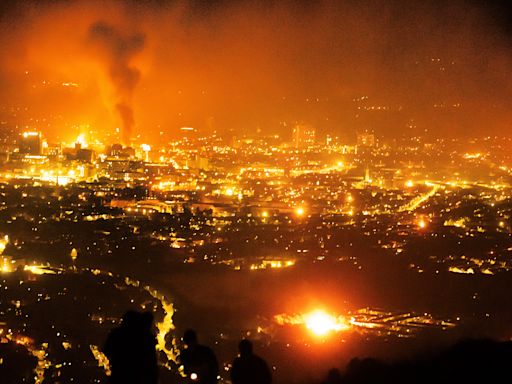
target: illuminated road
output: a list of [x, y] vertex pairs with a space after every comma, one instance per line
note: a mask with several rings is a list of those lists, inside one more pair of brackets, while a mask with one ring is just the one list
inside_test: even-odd
[[437, 185], [434, 185], [431, 190], [420, 195], [411, 200], [410, 202], [402, 206], [398, 209], [398, 212], [413, 212], [423, 204], [429, 200], [432, 196], [434, 196], [441, 187]]

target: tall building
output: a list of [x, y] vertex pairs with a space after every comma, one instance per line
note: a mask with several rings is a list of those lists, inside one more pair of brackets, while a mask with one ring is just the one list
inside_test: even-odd
[[292, 136], [293, 144], [295, 148], [306, 148], [315, 145], [315, 135], [316, 133], [314, 128], [309, 125], [303, 124], [296, 124], [293, 129]]
[[42, 137], [40, 132], [23, 132], [20, 138], [19, 145], [19, 151], [21, 154], [32, 155], [42, 155]]
[[372, 133], [366, 132], [362, 132], [364, 133], [358, 133], [357, 136], [357, 145], [363, 147], [371, 147], [375, 146], [375, 135]]
[[210, 164], [208, 158], [200, 155], [196, 154], [193, 160], [187, 161], [187, 164], [190, 168], [198, 170], [209, 171], [210, 169]]

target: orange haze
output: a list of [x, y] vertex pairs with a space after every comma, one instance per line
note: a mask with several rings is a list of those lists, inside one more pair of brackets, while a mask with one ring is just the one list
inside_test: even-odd
[[[509, 71], [512, 65], [507, 33], [487, 10], [475, 2], [448, 1], [442, 6], [433, 1], [330, 1], [238, 2], [234, 1], [118, 2], [83, 1], [13, 2], [4, 7], [0, 21], [0, 43], [3, 48], [0, 69], [2, 120], [14, 125], [29, 125], [42, 130], [47, 136], [64, 138], [88, 125], [98, 132], [113, 132], [119, 126], [125, 141], [139, 134], [143, 141], [156, 142], [161, 134], [171, 136], [182, 126], [192, 126], [204, 131], [253, 132], [257, 127], [266, 132], [289, 133], [285, 123], [305, 121], [315, 125], [320, 132], [332, 132], [348, 138], [358, 129], [403, 133], [410, 125], [421, 131], [454, 135], [508, 132], [512, 92]], [[13, 117], [7, 111], [12, 107], [29, 108]], [[372, 106], [387, 107], [379, 112], [364, 109]]]

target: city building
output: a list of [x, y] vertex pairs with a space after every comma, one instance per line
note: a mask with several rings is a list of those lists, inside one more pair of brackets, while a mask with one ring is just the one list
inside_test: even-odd
[[376, 143], [375, 136], [373, 133], [365, 132], [361, 133], [357, 133], [357, 145], [361, 147], [374, 147]]
[[43, 146], [42, 136], [40, 132], [29, 131], [22, 133], [19, 142], [19, 151], [21, 154], [34, 155], [41, 155]]
[[315, 145], [315, 137], [316, 133], [314, 128], [306, 124], [300, 123], [293, 126], [292, 139], [294, 148], [306, 148]]

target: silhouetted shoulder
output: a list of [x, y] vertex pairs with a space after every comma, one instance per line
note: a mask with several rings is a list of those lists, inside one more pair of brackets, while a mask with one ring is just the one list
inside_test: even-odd
[[248, 356], [241, 356], [234, 359], [231, 373], [231, 377], [233, 384], [270, 384], [272, 380], [270, 370], [264, 359], [256, 355], [250, 355]]
[[186, 349], [180, 353], [180, 362], [183, 364], [185, 373], [190, 378], [194, 376], [193, 380], [199, 383], [214, 383], [217, 381], [218, 371], [218, 364], [217, 359], [212, 349], [203, 345], [195, 345], [194, 347]]
[[[510, 382], [512, 376], [509, 369], [512, 358], [512, 342], [498, 342], [490, 340], [464, 340], [451, 347], [436, 354], [430, 354], [426, 356], [419, 356], [415, 359], [391, 363], [373, 359], [354, 359], [348, 364], [345, 374], [341, 377], [343, 384], [375, 383], [373, 382], [400, 384], [419, 383], [487, 383]], [[327, 379], [326, 383], [337, 383], [339, 379], [337, 373], [332, 382]]]
[[110, 363], [111, 369], [111, 374], [109, 381], [114, 384], [156, 384], [158, 380], [158, 367], [155, 347], [156, 341], [151, 329], [152, 325], [152, 317], [148, 315], [143, 315], [134, 311], [129, 311], [124, 315], [120, 326], [112, 330], [109, 334], [105, 343], [103, 350]]

